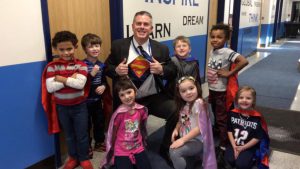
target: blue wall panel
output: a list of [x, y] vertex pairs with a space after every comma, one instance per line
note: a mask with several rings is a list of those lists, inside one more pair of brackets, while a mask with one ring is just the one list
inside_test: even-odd
[[[191, 44], [191, 49], [192, 47], [191, 54], [192, 56], [198, 59], [199, 63], [199, 69], [201, 74], [201, 78], [203, 78], [205, 74], [206, 58], [206, 51], [207, 39], [207, 35], [202, 35], [200, 36], [195, 36], [189, 37]], [[161, 42], [163, 43], [169, 47], [170, 51], [170, 55], [174, 55], [173, 40], [169, 40], [171, 41], [165, 41]], [[198, 55], [199, 54], [201, 55]]]
[[273, 37], [274, 24], [262, 24], [261, 27], [260, 43], [261, 44], [268, 44], [272, 43]]
[[[54, 141], [53, 136], [48, 135], [46, 117], [41, 105], [41, 74], [46, 62], [43, 61], [39, 62], [0, 67], [1, 84], [0, 82], [1, 93], [0, 114], [1, 114], [0, 125], [0, 134], [1, 138], [0, 142], [1, 146], [0, 157], [0, 163], [2, 167], [13, 169], [18, 169], [25, 168], [54, 154]], [[6, 163], [9, 167], [5, 165]]]
[[257, 47], [258, 30], [258, 26], [253, 26], [255, 27], [250, 27], [239, 29], [238, 41], [237, 52], [245, 56], [247, 56], [253, 52], [256, 51]]

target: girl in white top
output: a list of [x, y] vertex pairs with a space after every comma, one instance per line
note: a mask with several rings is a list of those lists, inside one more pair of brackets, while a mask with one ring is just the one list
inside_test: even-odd
[[[191, 76], [184, 76], [178, 80], [176, 93], [175, 94], [175, 100], [177, 104], [177, 111], [179, 116], [179, 120], [172, 134], [172, 143], [170, 147], [170, 157], [173, 163], [175, 169], [195, 168], [194, 163], [196, 159], [202, 157], [202, 164], [204, 169], [216, 169], [216, 163], [212, 133], [211, 125], [208, 114], [206, 110], [206, 105], [201, 97], [202, 93], [199, 83]], [[187, 162], [190, 158], [192, 161]]]

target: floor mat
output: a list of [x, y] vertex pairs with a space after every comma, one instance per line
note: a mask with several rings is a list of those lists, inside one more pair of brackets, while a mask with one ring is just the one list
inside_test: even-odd
[[300, 155], [300, 124], [299, 126], [300, 120], [300, 112], [287, 110], [274, 109], [270, 108], [262, 107], [257, 107], [257, 110], [261, 112], [264, 116], [267, 122], [269, 131], [269, 134], [271, 141], [270, 145], [272, 150], [278, 150], [284, 152]]
[[239, 75], [239, 86], [248, 85], [254, 87], [257, 93], [257, 105], [265, 107], [280, 109], [289, 109], [294, 99], [300, 80], [298, 69], [297, 70], [300, 48], [300, 43], [285, 43], [282, 47], [275, 49], [270, 49], [258, 50], [271, 53], [268, 57], [258, 62], [251, 67], [244, 71]]

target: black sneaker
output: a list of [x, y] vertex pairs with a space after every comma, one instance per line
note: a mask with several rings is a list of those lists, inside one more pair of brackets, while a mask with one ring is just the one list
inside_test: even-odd
[[96, 143], [95, 143], [94, 147], [94, 151], [101, 152], [105, 152], [106, 150], [106, 146], [104, 142], [98, 142]]

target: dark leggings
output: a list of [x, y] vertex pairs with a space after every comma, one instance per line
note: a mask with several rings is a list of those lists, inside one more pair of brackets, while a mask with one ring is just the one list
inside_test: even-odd
[[[134, 155], [136, 163], [136, 165], [135, 163], [136, 169], [151, 169], [151, 165], [147, 155], [145, 151], [140, 152], [142, 153], [136, 154]], [[132, 163], [128, 156], [115, 156], [115, 161], [114, 161], [116, 169], [134, 169], [134, 164], [132, 164]]]
[[237, 159], [234, 159], [234, 154], [232, 146], [228, 146], [226, 149], [225, 154], [225, 159], [232, 167], [236, 167], [236, 169], [251, 169], [254, 164], [254, 160], [255, 150], [256, 149], [252, 148], [242, 151], [239, 155]]
[[97, 100], [99, 101], [88, 103], [87, 102], [88, 114], [89, 114], [88, 121], [88, 131], [90, 140], [90, 144], [91, 146], [92, 138], [92, 137], [90, 133], [91, 129], [93, 129], [93, 137], [96, 143], [100, 143], [104, 142], [105, 137], [104, 133], [105, 123], [105, 118], [104, 113], [102, 107], [102, 102], [101, 100]]
[[209, 90], [209, 102], [211, 103], [213, 114], [214, 112], [215, 120], [215, 129], [219, 135], [220, 142], [220, 146], [224, 147], [226, 146], [228, 142], [227, 129], [227, 122], [228, 114], [226, 111], [226, 92], [220, 92]]

